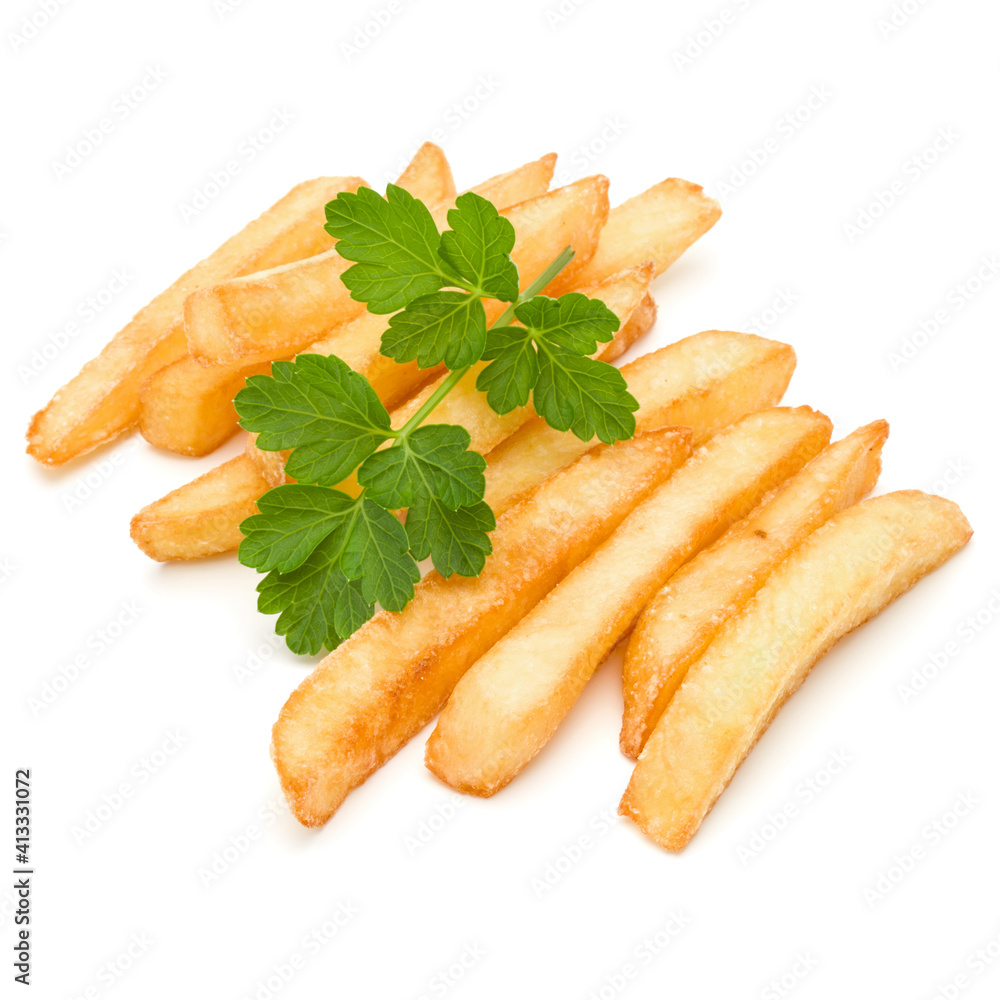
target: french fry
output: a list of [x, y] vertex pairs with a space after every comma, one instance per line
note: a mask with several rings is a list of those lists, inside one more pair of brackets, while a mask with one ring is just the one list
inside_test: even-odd
[[560, 274], [552, 284], [548, 294], [557, 295], [570, 289], [572, 283], [595, 283], [642, 260], [653, 260], [658, 274], [663, 272], [690, 246], [712, 227], [721, 215], [721, 208], [717, 202], [705, 195], [701, 186], [675, 178], [670, 178], [612, 209], [609, 214], [597, 251], [575, 275]]
[[380, 612], [325, 659], [288, 699], [273, 729], [272, 757], [293, 813], [305, 826], [317, 826], [327, 821], [353, 787], [358, 786], [435, 716], [461, 674], [573, 567], [608, 536], [628, 512], [675, 469], [689, 452], [689, 433], [670, 428], [593, 451], [545, 483], [534, 495], [499, 519], [492, 536], [493, 552], [479, 578], [443, 578], [433, 571], [417, 585], [414, 599], [399, 613]]
[[[670, 424], [692, 426], [695, 447], [747, 412], [776, 405], [782, 398], [795, 367], [795, 354], [791, 346], [752, 335], [721, 331], [704, 331], [639, 358], [621, 368], [631, 392], [641, 405], [636, 417], [639, 430]], [[582, 454], [590, 445], [569, 434], [559, 432], [534, 415], [524, 425], [489, 453], [486, 474], [486, 500], [494, 511], [502, 511], [534, 488], [537, 484]]]
[[395, 183], [426, 204], [433, 205], [455, 198], [456, 190], [450, 165], [442, 149], [434, 143], [426, 142], [421, 145]]
[[973, 532], [955, 503], [917, 491], [902, 491], [869, 499], [834, 516], [801, 543], [774, 572], [740, 612], [730, 619], [699, 660], [695, 662], [644, 746], [618, 811], [634, 820], [651, 839], [669, 850], [678, 851], [688, 843], [740, 765], [788, 697], [797, 689], [818, 659], [844, 635], [864, 623], [964, 546]]
[[[353, 264], [332, 250], [296, 264], [218, 283], [191, 296], [185, 304], [185, 326], [191, 355], [203, 364], [247, 364], [290, 356], [364, 310], [364, 304], [352, 298], [340, 275]], [[608, 211], [606, 178], [597, 176], [500, 210], [516, 228], [517, 241], [511, 255], [529, 284], [568, 243], [576, 248], [582, 264], [592, 254]], [[504, 181], [496, 179], [482, 186], [496, 195], [517, 186], [520, 176]], [[449, 203], [435, 206], [431, 213], [440, 229], [445, 226]], [[531, 177], [542, 176], [532, 169]]]
[[807, 407], [770, 409], [749, 414], [702, 446], [680, 469], [624, 520], [615, 533], [500, 639], [458, 682], [426, 746], [425, 765], [448, 785], [465, 792], [488, 797], [509, 783], [548, 741], [596, 669], [627, 631], [641, 609], [675, 570], [755, 505], [762, 495], [802, 467], [828, 443], [831, 427], [829, 419]]
[[221, 465], [144, 508], [131, 521], [131, 537], [147, 556], [159, 561], [199, 558], [236, 548], [241, 540], [239, 525], [247, 517], [257, 512], [255, 500], [268, 488], [256, 467], [244, 454]]
[[730, 617], [754, 595], [777, 564], [808, 535], [837, 512], [858, 502], [875, 486], [881, 467], [881, 451], [888, 434], [888, 423], [879, 420], [828, 446], [800, 471], [780, 486], [745, 518], [732, 526], [718, 541], [681, 568], [642, 611], [628, 645], [623, 664], [624, 711], [620, 745], [623, 753], [635, 759], [693, 661], [697, 660]]
[[[261, 361], [248, 365], [240, 362], [207, 366], [186, 355], [152, 375], [141, 385], [139, 424], [141, 434], [151, 444], [183, 455], [196, 456], [207, 455], [238, 430], [238, 418], [232, 401], [235, 395], [244, 385], [246, 377], [269, 372], [270, 361]], [[454, 197], [455, 191], [450, 167], [440, 147], [426, 142], [417, 152], [396, 183], [432, 205]], [[301, 271], [307, 276], [315, 277], [317, 257], [301, 262]], [[271, 274], [298, 275], [300, 271], [293, 266]], [[318, 259], [329, 265], [331, 254], [321, 254]], [[321, 212], [313, 221], [320, 229], [323, 217]], [[328, 236], [325, 245], [333, 244]]]
[[44, 464], [55, 466], [93, 449], [135, 425], [139, 417], [139, 387], [152, 374], [188, 353], [183, 326], [184, 301], [190, 293], [230, 278], [318, 253], [333, 243], [322, 227], [323, 206], [341, 191], [354, 190], [364, 183], [360, 178], [324, 177], [299, 184], [279, 201], [180, 278], [141, 310], [80, 373], [60, 389], [45, 408], [35, 415], [28, 430], [28, 453]]

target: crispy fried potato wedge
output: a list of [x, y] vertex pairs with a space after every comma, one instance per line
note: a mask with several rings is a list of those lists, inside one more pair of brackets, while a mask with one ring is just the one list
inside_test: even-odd
[[[649, 329], [655, 320], [656, 310], [647, 290], [652, 276], [651, 264], [642, 264], [610, 278], [596, 286], [582, 289], [583, 293], [600, 298], [618, 315], [621, 325], [613, 340], [601, 345], [594, 356], [607, 361], [616, 358]], [[485, 395], [476, 389], [475, 383], [483, 364], [475, 366], [451, 391], [435, 410], [435, 422], [463, 425], [471, 433], [471, 449], [485, 454], [535, 414], [529, 405], [500, 416], [489, 407]], [[366, 356], [361, 355], [362, 337], [351, 336], [350, 357], [337, 350], [328, 351], [338, 355], [371, 380], [383, 401], [382, 391], [398, 389], [400, 380], [416, 381], [421, 370], [410, 366], [400, 366], [378, 354], [378, 339], [372, 336]], [[257, 449], [252, 436], [247, 453], [257, 458], [259, 470], [273, 486], [289, 481], [284, 474], [284, 453], [264, 454]], [[442, 375], [391, 413], [393, 427], [400, 427], [413, 416], [440, 384]], [[358, 488], [352, 478], [339, 487], [353, 494]], [[581, 442], [582, 446], [576, 453], [577, 458], [593, 445]], [[663, 427], [666, 420], [649, 426]]]
[[880, 420], [861, 428], [827, 448], [762, 501], [747, 517], [733, 525], [715, 544], [699, 553], [676, 573], [641, 613], [625, 653], [623, 669], [624, 711], [620, 745], [624, 754], [635, 759], [693, 661], [697, 660], [727, 620], [743, 606], [763, 584], [776, 565], [809, 534], [836, 513], [858, 502], [875, 487], [881, 468], [881, 451], [888, 434], [888, 423]]
[[[240, 279], [222, 282], [191, 296], [185, 304], [185, 326], [191, 355], [204, 364], [252, 363], [289, 356], [304, 349], [340, 323], [346, 322], [364, 310], [364, 303], [354, 300], [340, 276], [351, 264], [333, 249], [294, 266], [275, 268]], [[517, 237], [511, 256], [520, 269], [523, 288], [533, 281], [566, 245], [573, 245], [579, 255], [566, 270], [582, 266], [594, 251], [608, 211], [606, 178], [596, 176], [513, 205], [500, 210], [514, 225]], [[445, 226], [449, 202], [434, 207], [431, 213], [440, 229]]]
[[828, 418], [807, 407], [770, 409], [749, 414], [702, 446], [682, 467], [624, 520], [609, 540], [570, 573], [459, 680], [426, 746], [426, 766], [452, 788], [487, 797], [507, 785], [549, 740], [595, 670], [625, 634], [647, 601], [686, 560], [712, 541], [778, 483], [797, 471], [828, 443], [832, 425]]
[[[198, 456], [209, 454], [238, 430], [238, 418], [232, 400], [248, 376], [269, 372], [269, 362], [204, 365], [187, 355], [150, 376], [141, 386], [139, 424], [143, 437], [151, 444], [183, 455]], [[455, 196], [455, 189], [449, 164], [440, 148], [427, 142], [417, 152], [396, 183], [434, 206]], [[329, 253], [301, 262], [305, 282], [317, 274], [317, 261], [324, 268], [332, 265]], [[301, 271], [293, 267], [273, 274], [298, 275]], [[320, 229], [323, 216], [321, 212], [313, 221]], [[519, 191], [504, 192], [518, 200]], [[324, 246], [329, 247], [333, 241], [327, 236]], [[356, 314], [358, 303], [349, 307]]]
[[817, 660], [843, 636], [868, 620], [965, 545], [973, 532], [955, 503], [917, 491], [902, 491], [873, 498], [841, 512], [811, 534], [779, 565], [752, 599], [729, 621], [690, 670], [646, 743], [619, 808], [655, 842], [673, 851], [683, 849], [786, 699], [797, 689]]
[[54, 466], [89, 451], [133, 426], [138, 421], [140, 385], [154, 372], [184, 356], [188, 350], [183, 328], [184, 301], [190, 293], [224, 280], [319, 253], [333, 243], [322, 227], [324, 205], [341, 191], [354, 190], [364, 183], [359, 177], [324, 177], [299, 184], [278, 202], [181, 277], [145, 307], [34, 417], [28, 431], [28, 453], [42, 463]]
[[131, 521], [131, 537], [147, 556], [159, 561], [198, 558], [237, 548], [241, 539], [239, 525], [246, 518], [257, 512], [256, 501], [268, 487], [253, 462], [241, 454], [144, 508]]
[[689, 450], [689, 432], [671, 428], [593, 451], [545, 483], [534, 495], [499, 519], [492, 536], [493, 552], [479, 578], [444, 578], [432, 571], [417, 585], [414, 600], [400, 613], [381, 612], [329, 655], [288, 699], [273, 729], [272, 757], [293, 813], [306, 826], [322, 825], [349, 794], [433, 718], [464, 671], [538, 601], [564, 575], [600, 544], [633, 508], [683, 461]]
[[[636, 415], [638, 430], [671, 424], [692, 426], [694, 445], [700, 445], [718, 430], [751, 411], [776, 405], [782, 398], [795, 367], [795, 354], [791, 346], [752, 335], [723, 331], [704, 331], [639, 358], [621, 368], [631, 392], [641, 405]], [[549, 476], [585, 452], [591, 444], [553, 429], [534, 415], [526, 423], [487, 455], [486, 500], [496, 513], [504, 510]]]
[[575, 275], [560, 274], [550, 287], [549, 294], [557, 295], [569, 290], [571, 280], [580, 283], [594, 283], [643, 260], [653, 260], [657, 275], [674, 263], [680, 255], [715, 224], [721, 214], [719, 203], [705, 195], [701, 186], [671, 177], [611, 210], [596, 252]]
[[455, 197], [456, 189], [450, 165], [443, 150], [437, 144], [426, 142], [419, 148], [395, 183], [426, 204], [433, 205]]

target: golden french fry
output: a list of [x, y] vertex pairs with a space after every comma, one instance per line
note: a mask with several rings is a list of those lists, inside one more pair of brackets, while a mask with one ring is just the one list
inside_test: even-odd
[[665, 270], [690, 246], [712, 227], [721, 215], [721, 208], [716, 201], [705, 195], [701, 186], [675, 178], [669, 178], [611, 210], [596, 252], [575, 275], [560, 274], [550, 287], [549, 294], [558, 295], [570, 289], [570, 283], [594, 283], [643, 260], [653, 260], [658, 274]]
[[147, 556], [159, 561], [198, 558], [230, 550], [238, 546], [241, 539], [239, 526], [243, 519], [257, 512], [255, 501], [268, 487], [253, 463], [244, 455], [240, 455], [145, 507], [131, 521], [131, 537]]
[[[490, 408], [483, 393], [476, 389], [476, 379], [483, 366], [477, 365], [456, 385], [435, 410], [435, 422], [463, 425], [471, 434], [471, 449], [485, 454], [535, 414], [529, 405], [500, 416]], [[611, 341], [601, 345], [594, 356], [604, 359], [616, 358], [648, 329], [655, 319], [655, 304], [651, 303], [647, 289], [652, 276], [651, 265], [643, 264], [583, 290], [586, 294], [601, 298], [618, 316], [622, 325]], [[399, 366], [379, 355], [376, 338], [372, 337], [366, 357], [360, 355], [360, 346], [367, 338], [352, 336], [353, 352], [348, 357], [338, 348], [327, 352], [337, 354], [372, 381], [381, 398], [380, 385], [404, 378], [416, 380], [422, 370], [407, 366]], [[284, 453], [276, 460], [273, 453], [266, 456], [257, 449], [252, 437], [247, 453], [253, 458], [259, 454], [258, 465], [262, 474], [273, 486], [289, 481], [283, 472]], [[393, 427], [402, 427], [438, 387], [442, 379], [436, 379], [391, 413]], [[356, 482], [352, 477], [339, 487], [348, 492], [357, 492]], [[578, 456], [593, 445], [587, 442], [577, 452]], [[662, 427], [665, 421], [650, 426]]]
[[[691, 426], [695, 446], [749, 411], [776, 405], [782, 398], [795, 367], [795, 353], [789, 345], [748, 334], [706, 330], [641, 357], [621, 368], [632, 394], [641, 405], [636, 417], [639, 430], [671, 424]], [[507, 508], [549, 476], [591, 447], [572, 435], [556, 431], [534, 415], [522, 427], [487, 454], [486, 501], [496, 513]]]
[[447, 784], [461, 791], [489, 797], [510, 782], [549, 740], [596, 669], [627, 631], [641, 610], [674, 571], [750, 509], [769, 490], [802, 467], [828, 443], [832, 425], [828, 418], [807, 407], [770, 409], [749, 414], [702, 446], [681, 468], [623, 521], [609, 540], [570, 573], [474, 665], [457, 684], [426, 746], [425, 765]]
[[493, 552], [479, 578], [443, 577], [432, 571], [417, 585], [414, 600], [400, 613], [381, 612], [328, 656], [289, 698], [273, 728], [272, 756], [294, 815], [308, 827], [326, 822], [353, 787], [358, 786], [435, 716], [461, 674], [572, 568], [609, 535], [633, 507], [670, 474], [689, 452], [688, 431], [669, 429], [595, 450], [548, 481], [530, 498], [501, 517], [492, 536]]
[[323, 177], [300, 184], [149, 303], [34, 417], [28, 431], [28, 453], [44, 464], [57, 465], [89, 451], [135, 425], [139, 415], [139, 387], [152, 373], [184, 356], [188, 350], [183, 328], [183, 304], [189, 293], [229, 278], [316, 254], [333, 243], [322, 227], [324, 205], [341, 191], [354, 190], [364, 183], [360, 178]]
[[455, 197], [456, 190], [450, 165], [442, 149], [434, 143], [426, 142], [419, 148], [395, 183], [426, 204], [433, 205]]
[[[185, 302], [185, 326], [191, 355], [204, 364], [245, 364], [286, 357], [304, 349], [338, 325], [360, 314], [366, 306], [352, 298], [340, 276], [351, 264], [333, 249], [290, 267], [274, 268], [202, 289]], [[501, 211], [514, 225], [518, 239], [511, 255], [529, 284], [567, 244], [571, 243], [585, 260], [594, 251], [597, 235], [607, 215], [607, 178], [594, 177], [523, 202], [503, 207], [504, 193], [518, 192], [525, 175], [537, 181], [547, 174], [534, 168], [493, 179], [482, 186], [500, 200]], [[445, 226], [450, 202], [432, 208], [431, 213], [440, 229]]]
[[718, 541], [682, 567], [644, 609], [637, 622], [625, 654], [623, 668], [624, 712], [620, 744], [623, 753], [635, 759], [692, 663], [697, 660], [727, 620], [751, 598], [779, 562], [808, 535], [837, 512], [856, 503], [875, 487], [881, 467], [881, 451], [889, 431], [886, 421], [877, 421], [828, 446], [800, 471], [780, 486], [745, 518], [732, 526]]
[[652, 840], [671, 851], [683, 849], [786, 699], [797, 689], [817, 660], [843, 636], [868, 620], [965, 545], [973, 532], [955, 503], [916, 491], [902, 491], [869, 499], [834, 516], [793, 550], [740, 612], [731, 618], [690, 670], [645, 745], [618, 810], [633, 819]]
[[[249, 376], [270, 372], [269, 361], [205, 365], [186, 355], [150, 376], [140, 388], [139, 428], [144, 438], [153, 445], [184, 455], [197, 456], [208, 454], [236, 432], [239, 422], [232, 400]], [[417, 152], [396, 183], [432, 205], [453, 198], [455, 193], [450, 166], [440, 148], [426, 142]], [[288, 275], [304, 274], [306, 283], [324, 268], [338, 266], [332, 262], [331, 252], [301, 262], [301, 269], [293, 267], [271, 273], [286, 276], [276, 280], [292, 282]], [[323, 305], [307, 297], [304, 309]], [[323, 217], [321, 213], [312, 221], [321, 229]], [[352, 303], [349, 308], [356, 314], [359, 304]], [[329, 247], [333, 241], [327, 236], [324, 244]]]

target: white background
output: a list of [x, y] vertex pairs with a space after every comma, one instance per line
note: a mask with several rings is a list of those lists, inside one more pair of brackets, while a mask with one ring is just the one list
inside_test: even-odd
[[[1000, 964], [977, 965], [976, 949], [1000, 950], [996, 701], [999, 597], [996, 452], [997, 280], [966, 284], [1000, 250], [996, 120], [998, 8], [985, 0], [905, 0], [908, 16], [884, 2], [581, 3], [507, 2], [404, 0], [364, 49], [343, 48], [385, 2], [189, 1], [155, 5], [116, 0], [71, 1], [25, 45], [11, 38], [40, 5], [10, 0], [3, 9], [0, 289], [4, 324], [3, 453], [4, 777], [10, 818], [14, 767], [31, 767], [34, 781], [34, 980], [46, 997], [590, 997], [671, 997], [997, 996]], [[324, 830], [306, 832], [284, 812], [268, 755], [269, 729], [283, 700], [313, 664], [267, 646], [271, 623], [254, 612], [255, 575], [226, 557], [189, 565], [155, 566], [128, 540], [128, 518], [143, 505], [240, 450], [237, 441], [199, 462], [159, 453], [132, 438], [52, 474], [22, 454], [26, 420], [145, 302], [302, 178], [358, 172], [379, 187], [436, 128], [461, 187], [555, 149], [560, 180], [606, 172], [615, 203], [672, 174], [726, 194], [721, 222], [655, 285], [661, 316], [639, 352], [706, 328], [753, 329], [794, 344], [800, 362], [786, 401], [824, 409], [841, 435], [879, 416], [892, 423], [880, 490], [922, 486], [959, 500], [977, 532], [969, 548], [828, 656], [766, 734], [687, 851], [672, 857], [624, 821], [608, 824], [631, 768], [616, 748], [621, 706], [618, 661], [605, 665], [544, 754], [498, 798], [460, 803], [421, 766], [425, 733], [351, 796]], [[57, 179], [53, 163], [153, 67], [167, 76], [76, 169]], [[51, 705], [34, 714], [29, 703], [81, 651], [92, 663]], [[179, 210], [233, 157], [242, 171], [187, 223]], [[899, 689], [950, 641], [957, 652], [919, 695], [905, 702]], [[261, 836], [207, 887], [198, 873], [254, 826]], [[119, 270], [130, 280], [93, 322], [81, 322], [80, 307]], [[80, 332], [31, 378], [20, 367], [74, 319]], [[252, 161], [239, 150], [278, 110], [295, 117]], [[94, 835], [73, 834], [123, 782], [132, 794]], [[789, 803], [797, 814], [752, 858], [752, 836]], [[923, 854], [877, 901], [867, 890], [917, 846]], [[895, 202], [853, 236], [847, 228], [897, 180]], [[131, 601], [139, 616], [101, 653], [99, 635]], [[2, 888], [4, 979], [11, 975], [11, 890]], [[821, 782], [833, 753], [851, 760], [810, 802], [801, 781]], [[644, 945], [675, 913], [685, 926], [664, 947]], [[184, 741], [150, 777], [151, 754], [174, 735]], [[243, 684], [237, 676], [262, 644], [270, 656]], [[932, 339], [919, 330], [940, 309], [945, 321]], [[949, 812], [964, 793], [976, 804], [964, 819]], [[334, 915], [345, 905], [354, 915], [332, 936]], [[446, 971], [465, 953], [461, 980]]]

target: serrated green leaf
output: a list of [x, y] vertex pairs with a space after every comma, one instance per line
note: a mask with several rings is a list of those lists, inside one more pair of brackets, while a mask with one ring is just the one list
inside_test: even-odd
[[340, 534], [349, 524], [357, 501], [344, 493], [316, 486], [287, 483], [263, 493], [257, 503], [259, 513], [244, 520], [240, 526], [244, 537], [239, 548], [239, 561], [262, 572], [276, 569], [286, 573], [300, 566], [324, 539], [334, 534]]
[[366, 302], [370, 313], [385, 314], [400, 309], [415, 298], [436, 290], [449, 282], [439, 253], [440, 237], [430, 212], [423, 203], [398, 186], [389, 184], [385, 198], [366, 186], [354, 192], [342, 192], [326, 206], [326, 230], [337, 239], [336, 249], [341, 256], [356, 263], [345, 271], [341, 278], [355, 300]]
[[539, 295], [515, 308], [516, 317], [532, 334], [536, 340], [543, 340], [576, 354], [585, 355], [593, 354], [597, 349], [597, 343], [610, 341], [620, 326], [620, 321], [616, 314], [601, 300], [589, 298], [581, 293], [567, 293], [557, 299]]
[[420, 368], [429, 368], [444, 362], [450, 370], [469, 366], [479, 359], [486, 344], [487, 328], [485, 311], [480, 297], [463, 292], [446, 290], [419, 297], [408, 304], [404, 310], [393, 315], [381, 340], [380, 353], [401, 363], [416, 360]]
[[377, 602], [388, 611], [400, 611], [413, 598], [414, 585], [420, 578], [419, 568], [408, 553], [408, 539], [404, 528], [393, 514], [364, 497], [356, 511], [345, 541], [340, 561], [341, 567], [349, 579], [359, 580], [365, 601]]
[[491, 329], [488, 334], [487, 346], [483, 356], [490, 361], [477, 377], [476, 388], [480, 391], [487, 393], [487, 402], [494, 412], [503, 415], [527, 403], [532, 389], [537, 381], [539, 369], [536, 350], [529, 330], [518, 326], [506, 326]]
[[589, 441], [595, 434], [604, 444], [629, 439], [634, 435], [636, 427], [634, 413], [640, 405], [628, 392], [626, 381], [618, 370], [609, 364], [572, 353], [560, 347], [544, 343], [539, 345], [539, 376], [533, 392], [533, 401], [536, 412], [552, 426], [561, 431], [571, 430], [580, 440]]
[[472, 439], [466, 429], [455, 425], [428, 425], [419, 428], [397, 444], [374, 454], [363, 463], [358, 472], [358, 480], [373, 501], [390, 509], [408, 507], [424, 492], [439, 498], [446, 507], [454, 509], [482, 500], [485, 490], [485, 457], [468, 449]]
[[441, 235], [440, 255], [460, 279], [474, 286], [485, 296], [507, 302], [514, 301], [518, 295], [518, 272], [509, 255], [515, 244], [515, 230], [509, 220], [499, 215], [492, 203], [473, 192], [467, 192], [456, 199], [455, 207], [449, 211], [447, 217], [450, 228]]
[[374, 606], [364, 601], [358, 583], [347, 579], [337, 561], [338, 542], [331, 537], [324, 540], [301, 566], [290, 572], [270, 571], [258, 585], [258, 611], [267, 614], [280, 613], [275, 629], [278, 634], [285, 636], [287, 645], [296, 653], [316, 655], [322, 648], [333, 649], [374, 614]]
[[294, 449], [286, 464], [287, 474], [300, 482], [334, 486], [340, 483], [370, 454], [389, 438], [391, 430], [390, 416], [367, 380], [337, 357], [303, 354], [295, 362], [279, 361], [272, 364], [272, 376], [253, 375], [234, 399], [242, 428], [258, 433], [257, 446], [265, 450]]
[[410, 508], [407, 515], [406, 526], [411, 552], [416, 559], [423, 559], [431, 556], [436, 570], [446, 578], [456, 573], [462, 576], [479, 576], [492, 549], [488, 533], [495, 528], [495, 518], [489, 506], [483, 501], [454, 510], [448, 510], [437, 498], [425, 493]]

